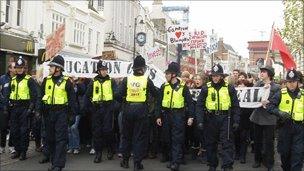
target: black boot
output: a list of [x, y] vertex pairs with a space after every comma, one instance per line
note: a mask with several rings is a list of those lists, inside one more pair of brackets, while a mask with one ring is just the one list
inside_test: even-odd
[[107, 158], [108, 160], [112, 160], [114, 156], [113, 150], [110, 148], [109, 150], [108, 148]]
[[50, 161], [49, 157], [48, 157], [44, 155], [42, 159], [40, 160], [39, 161], [40, 164], [48, 163]]
[[247, 163], [246, 162], [246, 158], [245, 157], [241, 157], [240, 159], [240, 163], [243, 164]]
[[96, 152], [96, 155], [94, 159], [94, 163], [100, 163], [102, 160], [102, 153], [100, 152]]
[[163, 163], [169, 161], [169, 156], [167, 154], [163, 153], [162, 152], [162, 156], [160, 161]]
[[209, 171], [216, 171], [216, 167], [214, 167], [210, 166], [208, 170]]
[[179, 165], [177, 163], [173, 163], [171, 166], [171, 171], [179, 171]]
[[255, 162], [252, 166], [252, 168], [257, 168], [261, 166], [261, 163], [259, 162]]
[[143, 169], [144, 168], [142, 163], [138, 162], [134, 163], [134, 171], [138, 171]]
[[227, 167], [223, 168], [223, 171], [232, 171], [234, 169], [231, 167]]
[[54, 171], [60, 171], [63, 170], [59, 167], [55, 167], [51, 170]]
[[11, 159], [15, 159], [20, 157], [20, 153], [16, 151], [11, 157]]
[[22, 161], [27, 159], [26, 156], [26, 152], [21, 152], [20, 155], [19, 160]]
[[123, 168], [129, 168], [129, 160], [128, 159], [124, 159], [120, 162], [120, 166]]

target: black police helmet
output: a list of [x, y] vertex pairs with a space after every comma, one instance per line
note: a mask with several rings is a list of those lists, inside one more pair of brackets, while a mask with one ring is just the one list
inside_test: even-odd
[[108, 69], [107, 65], [105, 61], [99, 60], [97, 64], [97, 71], [101, 70], [102, 69]]
[[289, 70], [286, 75], [286, 81], [300, 81], [301, 78], [299, 76], [297, 71], [293, 69], [291, 70]]
[[57, 55], [57, 57], [56, 55], [48, 65], [51, 66], [55, 66], [61, 68], [63, 71], [64, 69], [64, 59], [61, 55]]
[[260, 67], [261, 72], [262, 70], [266, 70], [268, 72], [268, 76], [270, 77], [274, 77], [275, 74], [274, 69], [273, 67], [269, 66], [262, 66], [264, 67]]
[[180, 72], [180, 65], [179, 64], [175, 62], [171, 62], [168, 66], [167, 70], [164, 72], [179, 74]]
[[15, 67], [25, 67], [25, 63], [26, 63], [22, 56], [19, 56], [18, 60], [15, 62]]
[[140, 55], [136, 56], [135, 60], [134, 58], [132, 69], [134, 70], [146, 67], [146, 63], [144, 58]]
[[217, 64], [213, 66], [211, 71], [211, 75], [224, 75], [223, 67], [219, 64]]

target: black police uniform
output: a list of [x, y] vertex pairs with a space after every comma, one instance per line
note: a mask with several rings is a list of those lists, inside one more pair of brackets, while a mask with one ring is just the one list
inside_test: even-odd
[[[170, 159], [170, 164], [167, 166], [170, 166], [171, 170], [179, 170], [179, 164], [181, 164], [183, 156], [183, 147], [185, 140], [185, 121], [189, 118], [193, 118], [194, 108], [192, 98], [189, 90], [187, 86], [182, 84], [181, 80], [177, 79], [177, 82], [174, 84], [169, 83], [169, 85], [161, 85], [159, 103], [164, 99], [164, 93], [171, 93], [169, 92], [165, 92], [165, 86], [171, 86], [173, 91], [179, 91], [180, 88], [183, 88], [182, 93], [184, 100], [184, 104], [185, 104], [183, 108], [173, 108], [161, 107], [161, 115], [157, 117], [162, 119], [162, 136], [163, 153], [168, 154]], [[179, 72], [179, 65], [175, 62], [170, 63], [166, 72], [176, 73], [177, 75]], [[170, 99], [173, 101], [178, 99]]]
[[[45, 120], [46, 138], [48, 147], [48, 151], [50, 154], [50, 158], [52, 166], [50, 170], [60, 170], [65, 167], [66, 157], [66, 153], [68, 138], [68, 113], [70, 113], [74, 116], [78, 115], [78, 104], [76, 100], [76, 96], [73, 85], [69, 79], [66, 80], [65, 91], [66, 89], [68, 103], [63, 105], [43, 104], [42, 110], [44, 119]], [[51, 61], [49, 65], [57, 66], [63, 69], [64, 67], [64, 58], [58, 55]], [[52, 76], [51, 78], [54, 84], [59, 86], [63, 81], [64, 77], [62, 74], [58, 76]], [[42, 96], [44, 96], [47, 89], [51, 88], [46, 86], [47, 77], [42, 81]], [[72, 122], [76, 121], [74, 117], [70, 117]]]
[[[16, 92], [16, 95], [20, 93], [18, 90], [19, 84], [23, 79], [28, 79], [28, 83], [29, 95], [30, 96], [29, 100], [25, 100], [11, 99], [10, 94], [4, 95], [9, 99], [9, 104], [8, 108], [10, 112], [10, 135], [12, 139], [13, 146], [15, 147], [16, 153], [11, 158], [16, 158], [20, 156], [20, 160], [26, 159], [26, 153], [28, 148], [29, 142], [29, 120], [33, 110], [38, 107], [39, 103], [38, 104], [39, 99], [37, 99], [37, 94], [35, 82], [33, 79], [24, 73], [22, 74], [17, 74], [13, 79], [12, 77], [11, 84], [14, 79], [16, 79], [18, 85], [17, 86], [10, 84], [8, 90], [9, 88], [9, 93]], [[17, 61], [15, 67], [25, 67], [25, 61], [21, 56]]]
[[[108, 101], [104, 101], [92, 102], [93, 109], [92, 112], [92, 123], [93, 145], [96, 152], [96, 156], [94, 160], [95, 164], [101, 162], [102, 152], [103, 147], [107, 147], [108, 153], [107, 158], [111, 160], [113, 158], [114, 144], [113, 125], [114, 121], [113, 122], [114, 116], [114, 111], [113, 107], [114, 103], [114, 93], [116, 89], [116, 86], [115, 81], [110, 79], [109, 75], [108, 75], [104, 77], [100, 75], [97, 75], [89, 84], [86, 92], [86, 96], [90, 102], [91, 101], [92, 101], [93, 96], [94, 92], [93, 92], [94, 87], [93, 86], [93, 82], [97, 80], [102, 84], [106, 81], [110, 80], [111, 82], [111, 87], [112, 91], [113, 99]], [[98, 71], [103, 68], [107, 69], [106, 63], [103, 61], [99, 61], [97, 65], [97, 71]], [[102, 93], [103, 90], [99, 90], [98, 88], [95, 88], [95, 91], [100, 91], [94, 93], [98, 93], [96, 94]]]
[[[304, 142], [304, 126], [303, 121], [296, 121], [293, 119], [291, 114], [281, 111], [278, 106], [283, 102], [282, 96], [282, 91], [277, 91], [273, 97], [269, 101], [271, 102], [267, 106], [267, 111], [276, 116], [280, 118], [279, 122], [282, 124], [280, 124], [278, 142], [277, 148], [281, 158], [281, 166], [284, 171], [301, 171], [303, 166]], [[298, 86], [294, 91], [290, 91], [287, 87], [283, 93], [287, 93], [292, 99], [292, 101], [286, 101], [287, 104], [292, 103], [295, 99], [300, 98], [304, 96], [304, 91], [299, 89]], [[296, 70], [291, 70], [287, 72], [286, 80], [289, 81], [289, 80], [298, 81], [300, 80], [297, 75]]]
[[[228, 85], [228, 90], [231, 102], [230, 101], [231, 106], [228, 111], [218, 110], [208, 111], [206, 105], [207, 98], [208, 94], [208, 86], [203, 86], [197, 100], [196, 108], [197, 114], [197, 119], [200, 127], [204, 126], [204, 130], [206, 145], [208, 165], [210, 166], [209, 170], [215, 170], [218, 165], [218, 161], [217, 154], [218, 143], [221, 143], [222, 147], [222, 150], [220, 154], [222, 159], [222, 167], [225, 170], [231, 170], [234, 162], [233, 157], [234, 153], [232, 131], [233, 129], [237, 129], [239, 121], [240, 109], [236, 91], [232, 85]], [[211, 86], [218, 91], [224, 86], [227, 86], [223, 79], [219, 83], [215, 84], [216, 83], [211, 82]], [[216, 65], [212, 67], [212, 74], [223, 74], [223, 69], [220, 65]], [[230, 120], [230, 115], [232, 115]]]
[[[143, 167], [141, 163], [147, 151], [148, 139], [149, 132], [148, 131], [149, 122], [148, 113], [148, 108], [147, 101], [143, 102], [128, 102], [126, 98], [127, 96], [127, 83], [129, 78], [124, 78], [119, 88], [117, 96], [117, 100], [125, 102], [123, 113], [122, 124], [122, 144], [121, 149], [123, 156], [123, 161], [121, 162], [121, 166], [128, 169], [128, 162], [130, 155], [132, 149], [134, 156], [133, 162], [134, 160], [134, 170], [142, 169]], [[133, 66], [134, 76], [142, 76], [143, 74], [137, 71], [137, 70], [146, 66], [145, 61], [141, 56], [137, 56], [134, 60]], [[152, 81], [148, 77], [147, 83], [145, 99], [148, 100], [148, 95], [152, 95], [156, 99], [158, 99], [158, 93]]]

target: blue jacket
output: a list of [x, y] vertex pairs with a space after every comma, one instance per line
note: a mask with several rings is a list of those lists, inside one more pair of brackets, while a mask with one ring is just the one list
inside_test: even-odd
[[5, 95], [8, 94], [9, 94], [9, 86], [11, 79], [10, 75], [9, 74], [9, 73], [5, 74], [0, 77], [0, 108], [4, 108], [3, 107], [8, 105], [8, 98], [5, 98]]

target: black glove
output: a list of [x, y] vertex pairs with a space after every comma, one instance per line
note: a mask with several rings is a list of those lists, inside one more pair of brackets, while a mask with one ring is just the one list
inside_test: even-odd
[[26, 113], [27, 115], [27, 117], [31, 117], [33, 113], [32, 109], [29, 108]]
[[204, 126], [202, 122], [198, 123], [197, 126], [198, 130], [202, 131], [204, 128]]
[[37, 121], [41, 119], [41, 115], [40, 112], [36, 111], [35, 112], [35, 118]]
[[291, 119], [290, 114], [286, 112], [281, 111], [280, 110], [278, 114], [280, 118], [284, 121], [289, 120], [287, 119]]
[[232, 127], [233, 129], [233, 131], [237, 131], [239, 127], [239, 124], [238, 123], [234, 123]]
[[5, 109], [4, 108], [3, 113], [4, 118], [8, 118], [9, 117], [9, 113], [7, 109]]

